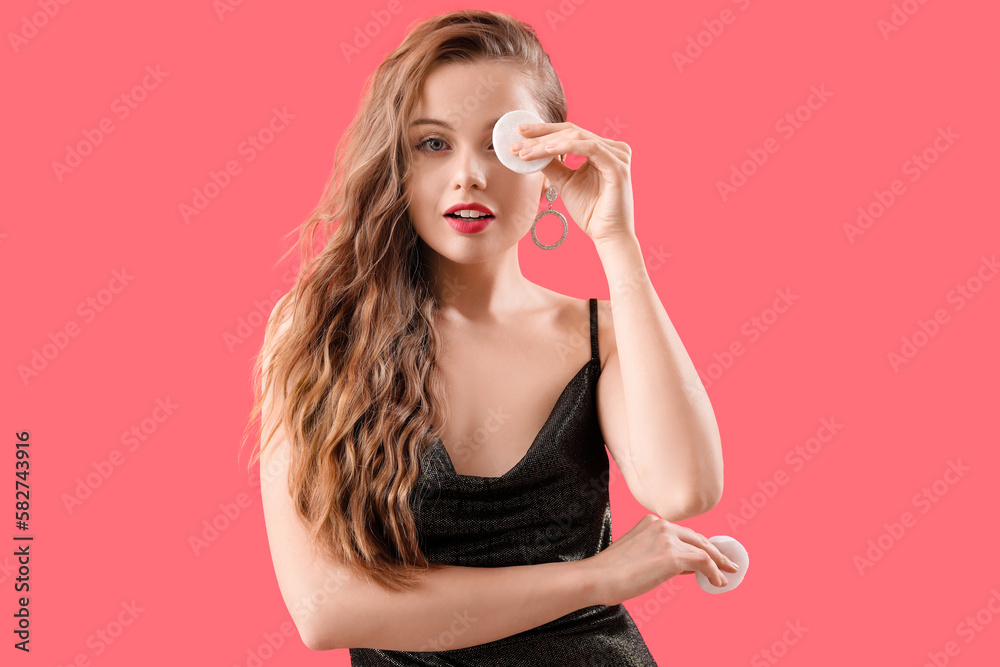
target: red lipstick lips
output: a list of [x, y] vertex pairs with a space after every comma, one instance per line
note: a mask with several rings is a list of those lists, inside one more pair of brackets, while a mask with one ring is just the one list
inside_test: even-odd
[[459, 203], [454, 205], [445, 211], [445, 214], [451, 214], [461, 210], [474, 210], [492, 216], [493, 212], [489, 208], [477, 203]]
[[[447, 209], [444, 214], [450, 225], [457, 231], [465, 233], [475, 233], [481, 231], [486, 228], [495, 217], [493, 213], [489, 208], [477, 203], [458, 203]], [[463, 210], [476, 211], [485, 215], [477, 217], [463, 217], [455, 213]]]

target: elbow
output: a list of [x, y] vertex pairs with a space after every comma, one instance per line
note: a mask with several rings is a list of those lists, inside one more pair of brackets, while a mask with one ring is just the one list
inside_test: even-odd
[[721, 499], [722, 491], [721, 484], [714, 488], [702, 489], [696, 492], [684, 494], [670, 502], [653, 503], [652, 506], [646, 504], [646, 508], [655, 513], [662, 518], [672, 522], [682, 521], [706, 513], [716, 507]]
[[704, 513], [713, 509], [718, 505], [722, 498], [723, 484], [720, 477], [717, 483], [710, 488], [705, 490], [701, 495], [696, 497], [696, 505], [701, 508], [699, 513]]
[[320, 631], [316, 629], [299, 628], [299, 635], [305, 646], [309, 649], [315, 651], [325, 651], [340, 648], [348, 648], [345, 646], [341, 646], [340, 642], [329, 636], [329, 633]]
[[695, 516], [706, 513], [715, 508], [721, 500], [722, 494], [722, 483], [720, 478], [718, 483], [698, 490], [688, 496], [687, 512], [690, 512], [690, 516]]
[[303, 625], [297, 625], [300, 638], [305, 646], [311, 650], [318, 651], [329, 650], [333, 647], [325, 633], [320, 632], [318, 628], [314, 628]]
[[381, 624], [372, 624], [360, 621], [362, 615], [357, 608], [350, 619], [341, 617], [326, 619], [321, 624], [319, 619], [313, 619], [317, 623], [302, 623], [299, 627], [300, 637], [307, 648], [314, 651], [327, 651], [337, 649], [364, 648], [373, 648], [379, 646], [378, 636], [371, 634], [381, 629]]
[[326, 619], [321, 619], [318, 613], [310, 613], [306, 618], [296, 621], [296, 627], [303, 644], [309, 649], [315, 651], [325, 651], [343, 648], [349, 648], [353, 646], [342, 633], [338, 622], [326, 622]]
[[662, 518], [671, 522], [679, 522], [700, 515], [707, 511], [704, 507], [692, 502], [684, 504], [672, 504], [665, 507], [659, 507], [653, 510], [657, 514]]
[[[317, 570], [308, 570], [299, 578], [290, 577], [283, 579], [282, 595], [293, 624], [303, 645], [312, 651], [327, 651], [335, 649], [361, 647], [357, 641], [367, 639], [366, 634], [358, 634], [366, 626], [361, 619], [365, 617], [362, 600], [354, 599], [353, 609], [345, 610], [343, 592], [339, 588], [347, 585], [349, 579], [341, 578], [343, 573], [338, 571], [323, 579], [314, 576]], [[291, 636], [291, 632], [286, 632], [286, 636]]]
[[704, 502], [693, 504], [693, 508], [691, 510], [691, 516], [696, 516], [708, 513], [710, 511], [718, 504], [718, 501], [714, 501], [712, 502]]
[[693, 516], [703, 514], [715, 508], [721, 500], [723, 494], [724, 478], [721, 463], [716, 470], [701, 477], [699, 484], [681, 497], [687, 502], [682, 506]]
[[306, 648], [315, 651], [319, 651], [328, 650], [328, 647], [323, 643], [319, 641], [317, 637], [314, 637], [300, 633], [300, 636]]

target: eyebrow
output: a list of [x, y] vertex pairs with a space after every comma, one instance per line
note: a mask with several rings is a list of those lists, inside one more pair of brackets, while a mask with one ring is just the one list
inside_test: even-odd
[[[454, 131], [456, 129], [445, 121], [431, 118], [419, 118], [411, 122], [410, 126], [413, 127], [419, 125], [433, 125], [442, 127], [448, 130]], [[499, 119], [499, 116], [487, 122], [483, 127], [483, 131], [490, 130], [496, 123]]]

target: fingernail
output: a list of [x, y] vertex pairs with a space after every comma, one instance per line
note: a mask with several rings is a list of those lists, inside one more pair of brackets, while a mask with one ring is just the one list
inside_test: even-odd
[[514, 150], [518, 150], [523, 146], [523, 142], [519, 141], [511, 144], [511, 148]]

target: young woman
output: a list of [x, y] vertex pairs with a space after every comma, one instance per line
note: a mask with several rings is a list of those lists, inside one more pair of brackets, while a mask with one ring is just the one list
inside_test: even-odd
[[[352, 665], [656, 665], [623, 601], [647, 592], [675, 575], [701, 571], [719, 586], [735, 567], [700, 534], [671, 522], [710, 510], [722, 494], [722, 459], [716, 422], [704, 389], [649, 281], [634, 231], [629, 147], [567, 122], [565, 94], [531, 26], [503, 14], [468, 10], [437, 16], [417, 25], [373, 73], [357, 116], [338, 147], [335, 170], [322, 202], [301, 231], [303, 264], [296, 285], [275, 305], [255, 369], [255, 416], [261, 417], [261, 483], [267, 534], [280, 591], [305, 644], [314, 649], [349, 648]], [[578, 227], [596, 245], [613, 291], [610, 302], [570, 298], [529, 282], [518, 268], [518, 243], [532, 227], [540, 200], [555, 188]], [[528, 109], [546, 122], [523, 128], [522, 159], [559, 155], [538, 173], [519, 174], [502, 165], [492, 146], [492, 126], [506, 111]], [[651, 512], [617, 542], [611, 540], [608, 446], [630, 491]], [[315, 256], [310, 256], [316, 230], [335, 225]], [[587, 158], [575, 171], [560, 158], [569, 152]]]

